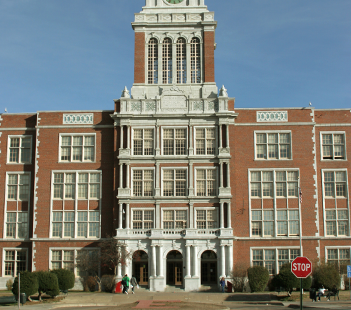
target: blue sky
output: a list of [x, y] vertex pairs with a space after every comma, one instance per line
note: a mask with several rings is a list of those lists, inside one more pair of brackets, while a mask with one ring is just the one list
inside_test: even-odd
[[[124, 87], [132, 88], [134, 68], [134, 34], [130, 24], [135, 13], [140, 11], [146, 0], [0, 0], [0, 114], [6, 106], [9, 113], [34, 112], [44, 110], [113, 110], [113, 99], [119, 98]], [[210, 11], [214, 11], [218, 26], [216, 34], [217, 49], [215, 53], [216, 79], [218, 86], [225, 85], [230, 95], [236, 98], [236, 107], [244, 108], [263, 107], [305, 107], [311, 102], [315, 108], [351, 108], [351, 0], [204, 0]]]

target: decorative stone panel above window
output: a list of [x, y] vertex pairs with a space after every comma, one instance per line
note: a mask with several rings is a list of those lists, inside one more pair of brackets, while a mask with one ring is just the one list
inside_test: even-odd
[[63, 114], [63, 124], [93, 124], [93, 114], [91, 113], [87, 114], [83, 114], [79, 113], [80, 114]]
[[288, 122], [288, 112], [286, 111], [262, 111], [258, 111], [257, 114], [257, 122]]

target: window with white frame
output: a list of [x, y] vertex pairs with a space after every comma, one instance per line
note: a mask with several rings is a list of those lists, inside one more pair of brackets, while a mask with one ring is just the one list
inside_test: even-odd
[[191, 41], [190, 47], [191, 63], [191, 83], [201, 83], [201, 64], [200, 45], [200, 40], [197, 38], [193, 38]]
[[93, 172], [58, 172], [54, 173], [53, 180], [53, 199], [75, 199], [76, 195], [76, 191], [78, 191], [78, 196], [77, 194], [79, 200], [85, 200], [92, 199], [90, 200], [100, 199], [100, 194], [101, 174]]
[[179, 84], [183, 84], [187, 83], [187, 64], [186, 53], [187, 55], [186, 49], [187, 45], [185, 39], [180, 37], [177, 41], [176, 46], [176, 52], [177, 72], [177, 83]]
[[[73, 271], [76, 277], [87, 275], [82, 271], [80, 271], [78, 267], [75, 267], [77, 263], [77, 257], [79, 257], [80, 253], [86, 253], [94, 266], [98, 266], [97, 262], [99, 259], [99, 250], [95, 249], [82, 249], [84, 250], [76, 249], [51, 249], [51, 270], [63, 269], [67, 269]], [[100, 270], [95, 270], [96, 274], [98, 274]]]
[[252, 249], [252, 266], [262, 266], [268, 269], [270, 275], [274, 275], [279, 273], [279, 268], [283, 265], [287, 263], [291, 263], [295, 258], [299, 256], [299, 249]]
[[163, 67], [162, 70], [163, 74], [163, 78], [162, 80], [163, 84], [171, 84], [173, 83], [172, 74], [172, 50], [173, 46], [172, 41], [170, 38], [166, 38], [163, 40], [162, 49], [162, 63]]
[[332, 160], [341, 160], [345, 159], [345, 133], [323, 133], [322, 136], [322, 157], [323, 159]]
[[339, 268], [340, 274], [347, 274], [347, 267], [350, 263], [350, 248], [336, 248], [332, 249], [327, 249], [327, 263], [336, 265]]
[[[77, 232], [76, 237], [83, 238], [95, 238], [99, 237], [100, 217], [100, 211], [80, 211], [76, 213], [72, 211], [53, 211], [52, 214], [52, 237], [59, 238], [75, 238], [75, 224], [77, 224]], [[74, 218], [77, 217], [77, 220]]]
[[206, 209], [202, 210], [197, 208], [196, 213], [196, 225], [197, 229], [211, 229], [218, 228], [217, 211], [218, 210], [212, 209]]
[[292, 158], [291, 153], [291, 132], [277, 133], [266, 133], [256, 132], [256, 159], [264, 159], [268, 160], [279, 159], [284, 159], [284, 160]]
[[164, 169], [163, 172], [163, 196], [186, 196], [187, 194], [187, 170], [185, 169]]
[[154, 155], [154, 130], [152, 129], [134, 129], [133, 132], [133, 155], [142, 155], [149, 156]]
[[163, 228], [166, 229], [183, 229], [187, 228], [187, 210], [163, 210]]
[[349, 212], [348, 210], [338, 209], [339, 210], [331, 209], [326, 209], [326, 235], [329, 236], [349, 236]]
[[158, 84], [158, 42], [156, 38], [152, 38], [149, 40], [148, 49], [148, 84]]
[[323, 175], [324, 177], [324, 192], [325, 198], [347, 198], [347, 194], [346, 171], [324, 171]]
[[21, 249], [4, 249], [4, 276], [14, 277], [18, 275], [19, 272], [26, 271], [27, 267], [27, 250]]
[[250, 176], [250, 188], [251, 198], [273, 198], [274, 190], [274, 183], [275, 181], [276, 193], [276, 198], [294, 198], [298, 197], [298, 171], [251, 171]]
[[15, 238], [24, 239], [28, 237], [28, 212], [6, 212], [6, 238]]
[[216, 132], [215, 128], [196, 128], [196, 136], [195, 140], [196, 150], [196, 155], [215, 155], [216, 145]]
[[9, 144], [8, 163], [23, 164], [31, 164], [32, 137], [30, 136], [10, 136], [9, 139]]
[[60, 135], [60, 162], [95, 162], [95, 135], [88, 134], [80, 135]]
[[24, 201], [29, 201], [29, 197], [30, 195], [29, 191], [30, 187], [30, 174], [28, 173], [21, 174], [17, 173], [9, 173], [7, 177], [7, 200]]
[[211, 168], [213, 169], [196, 169], [196, 190], [197, 196], [215, 196], [216, 194], [216, 169]]
[[277, 210], [277, 217], [275, 221], [274, 216], [274, 210], [251, 210], [251, 230], [252, 236], [267, 237], [271, 237], [275, 235], [275, 226], [277, 229], [277, 236], [294, 236], [299, 235], [299, 211], [295, 209], [290, 210]]
[[154, 227], [154, 210], [132, 210], [132, 228], [135, 229], [153, 229]]
[[186, 128], [174, 129], [165, 129], [167, 128], [163, 129], [163, 155], [187, 155], [187, 130]]
[[133, 170], [133, 196], [140, 197], [148, 197], [153, 196], [154, 180], [154, 171], [152, 170]]

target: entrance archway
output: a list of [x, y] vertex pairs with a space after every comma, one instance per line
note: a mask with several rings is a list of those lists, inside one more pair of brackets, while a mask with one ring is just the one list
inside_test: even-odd
[[183, 282], [183, 258], [182, 254], [178, 251], [172, 250], [174, 251], [169, 252], [167, 256], [167, 276], [166, 281], [167, 285], [182, 286]]
[[132, 266], [133, 274], [136, 278], [139, 285], [148, 285], [149, 276], [148, 275], [148, 255], [146, 252], [142, 251], [138, 250], [140, 251], [135, 251], [133, 254], [133, 262]]
[[201, 284], [204, 285], [210, 285], [215, 284], [218, 282], [217, 275], [217, 256], [215, 252], [209, 250], [204, 252], [203, 253], [201, 257]]

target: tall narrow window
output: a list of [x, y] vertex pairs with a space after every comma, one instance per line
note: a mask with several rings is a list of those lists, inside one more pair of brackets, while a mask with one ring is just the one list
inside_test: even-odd
[[200, 50], [200, 40], [197, 38], [193, 38], [191, 41], [191, 83], [201, 83], [201, 68], [200, 61], [201, 63]]
[[322, 137], [322, 157], [323, 159], [332, 160], [336, 160], [345, 159], [345, 134], [343, 133], [340, 133], [336, 134], [323, 134]]
[[9, 140], [9, 151], [8, 162], [10, 163], [14, 163], [27, 164], [31, 163], [31, 152], [32, 138], [29, 136], [24, 136], [20, 137], [11, 137]]
[[166, 38], [163, 42], [162, 54], [163, 72], [163, 83], [166, 84], [172, 84], [172, 42], [170, 38]]
[[134, 129], [133, 142], [133, 155], [145, 155], [150, 156], [148, 155], [153, 155], [154, 150], [153, 129]]
[[185, 39], [181, 38], [180, 37], [177, 41], [177, 49], [176, 47], [177, 55], [176, 53], [177, 59], [177, 83], [180, 84], [184, 84], [187, 82], [186, 79], [187, 72], [186, 59], [186, 43]]
[[148, 53], [148, 84], [158, 84], [158, 44], [157, 39], [153, 38], [149, 40]]
[[18, 275], [18, 273], [26, 270], [27, 264], [27, 250], [17, 249], [15, 250], [5, 250], [5, 255], [4, 264], [5, 270], [4, 275], [13, 277], [17, 275]]

